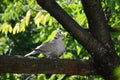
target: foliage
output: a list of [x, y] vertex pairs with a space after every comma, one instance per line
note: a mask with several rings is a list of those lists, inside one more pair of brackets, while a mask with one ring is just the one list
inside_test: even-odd
[[119, 66], [117, 67], [116, 67], [114, 71], [114, 75], [117, 76], [118, 80], [120, 80], [120, 75], [119, 77], [120, 73], [120, 66]]
[[[1, 1], [0, 10], [0, 53], [2, 55], [21, 55], [23, 56], [29, 52], [37, 46], [52, 38], [55, 35], [50, 35], [59, 28], [62, 28], [65, 35], [64, 41], [66, 48], [66, 53], [62, 56], [59, 58], [63, 58], [82, 59], [90, 59], [91, 57], [83, 47], [71, 36], [70, 35], [66, 30], [64, 30], [60, 24], [46, 11], [42, 9], [39, 6], [35, 0], [29, 1], [31, 0], [3, 0]], [[81, 2], [78, 0], [56, 0], [59, 5], [75, 20], [82, 26], [85, 28], [88, 28], [87, 18], [86, 17], [83, 10]], [[118, 0], [101, 0], [101, 1], [103, 8], [103, 9], [107, 16], [107, 10], [109, 9], [111, 12], [109, 17], [109, 24], [113, 26], [111, 27], [117, 26], [119, 30], [120, 20], [120, 13], [119, 15], [120, 7], [120, 1]], [[98, 78], [93, 76], [85, 77], [87, 76], [80, 76], [69, 75], [65, 76], [65, 77], [66, 80], [77, 80], [75, 79], [84, 80], [102, 80], [102, 78]], [[112, 38], [115, 44], [116, 52], [117, 50], [118, 55], [120, 55], [120, 44], [120, 40], [119, 34], [117, 31], [115, 34], [111, 33]], [[4, 80], [9, 79], [13, 80], [20, 79], [21, 79], [22, 76], [19, 74], [11, 74], [7, 73], [5, 74], [1, 74], [0, 78]], [[50, 78], [53, 80], [60, 79], [63, 77], [64, 77], [64, 75], [55, 75], [53, 74]], [[41, 80], [43, 80], [46, 78], [44, 74], [38, 74], [37, 78]]]

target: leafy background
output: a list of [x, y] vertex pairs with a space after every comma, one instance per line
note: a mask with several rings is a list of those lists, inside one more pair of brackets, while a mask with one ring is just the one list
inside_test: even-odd
[[[35, 47], [49, 40], [54, 37], [54, 33], [58, 28], [62, 28], [65, 35], [64, 36], [64, 44], [66, 48], [66, 53], [59, 58], [61, 58], [68, 59], [66, 58], [73, 59], [81, 59], [86, 60], [91, 59], [91, 57], [85, 49], [63, 28], [62, 27], [56, 20], [56, 19], [51, 16], [48, 12], [44, 10], [37, 4], [36, 0], [1, 0], [0, 5], [0, 55], [19, 55], [23, 56], [28, 53], [32, 51]], [[116, 49], [118, 55], [120, 55], [120, 29], [120, 4], [120, 0], [101, 0], [101, 3], [105, 14], [109, 24], [110, 25], [114, 28], [118, 28], [116, 32], [111, 32], [111, 36], [115, 45], [115, 49]], [[83, 26], [84, 28], [88, 28], [88, 24], [87, 21], [86, 16], [84, 13], [84, 11], [81, 3], [80, 0], [56, 0], [59, 5], [76, 21], [77, 21], [79, 25]], [[99, 76], [86, 76], [72, 75], [54, 74], [48, 77], [52, 80], [58, 80], [56, 79], [62, 80], [63, 78], [66, 80], [104, 80]], [[28, 78], [28, 75], [19, 74], [15, 74], [5, 73], [6, 74], [1, 74], [0, 77], [1, 80], [24, 80]], [[39, 80], [45, 80], [47, 77], [47, 75], [43, 74], [39, 74], [37, 75], [33, 75], [32, 78], [36, 78]], [[119, 67], [115, 73], [116, 73], [117, 76], [120, 72], [120, 70]]]

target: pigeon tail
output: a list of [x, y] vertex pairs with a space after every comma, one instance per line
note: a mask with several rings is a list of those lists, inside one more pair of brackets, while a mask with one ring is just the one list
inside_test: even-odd
[[29, 53], [24, 56], [25, 57], [29, 56], [34, 55], [38, 52], [35, 51], [33, 51]]

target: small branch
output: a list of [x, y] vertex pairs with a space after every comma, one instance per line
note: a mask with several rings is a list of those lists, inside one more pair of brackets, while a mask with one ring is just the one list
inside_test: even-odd
[[0, 73], [41, 73], [56, 74], [72, 74], [89, 75], [96, 74], [91, 62], [92, 61], [83, 61], [79, 60], [63, 59], [45, 59], [29, 58], [24, 57], [12, 56], [0, 56]]

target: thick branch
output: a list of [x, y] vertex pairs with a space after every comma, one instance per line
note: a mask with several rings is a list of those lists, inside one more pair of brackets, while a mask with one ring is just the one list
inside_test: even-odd
[[[82, 0], [82, 2], [84, 9], [85, 12], [89, 23], [89, 28], [93, 36], [104, 46], [105, 46], [106, 50], [107, 48], [108, 50], [109, 51], [104, 54], [105, 53], [99, 53], [95, 54], [94, 58], [95, 66], [97, 70], [97, 72], [103, 76], [105, 78], [103, 79], [110, 80], [117, 80], [114, 78], [116, 78], [113, 74], [114, 68], [119, 65], [120, 59], [119, 61], [119, 57], [116, 54], [113, 43], [112, 42], [110, 35], [110, 27], [107, 22], [104, 15], [103, 10], [100, 3], [100, 0]], [[109, 63], [111, 64], [108, 64]], [[101, 68], [98, 68], [99, 67]]]
[[37, 3], [41, 5], [40, 6], [46, 10], [60, 22], [58, 23], [62, 23], [61, 24], [74, 38], [81, 44], [91, 53], [99, 53], [97, 52], [102, 53], [106, 53], [107, 51], [102, 45], [102, 44], [97, 41], [93, 36], [84, 29], [83, 28], [79, 26], [79, 24], [75, 21], [61, 8], [55, 1], [56, 0], [36, 0], [39, 2]]
[[98, 40], [105, 46], [109, 49], [112, 50], [114, 50], [113, 54], [114, 53], [115, 53], [114, 47], [111, 39], [110, 34], [109, 28], [106, 18], [105, 20], [105, 16], [103, 10], [101, 6], [100, 0], [82, 0], [82, 2], [87, 18], [89, 23], [89, 27], [91, 32], [95, 37], [97, 40]]
[[87, 75], [96, 74], [94, 69], [93, 68], [91, 61], [84, 61], [78, 60], [62, 59], [45, 59], [29, 58], [24, 57], [10, 56], [0, 56], [0, 73], [43, 73], [58, 74], [74, 74]]

